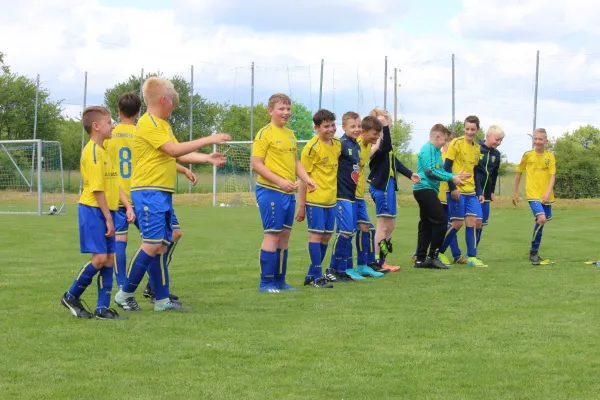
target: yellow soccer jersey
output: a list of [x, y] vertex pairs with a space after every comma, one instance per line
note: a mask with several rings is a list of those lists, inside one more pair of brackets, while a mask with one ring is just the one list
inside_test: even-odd
[[[119, 185], [123, 190], [130, 204], [132, 204], [130, 192], [132, 172], [132, 150], [136, 129], [135, 125], [125, 124], [118, 124], [113, 130], [111, 139], [105, 141], [104, 146], [114, 162], [117, 163], [119, 175], [118, 177]], [[119, 204], [120, 207], [124, 205]]]
[[307, 205], [329, 208], [336, 206], [337, 186], [337, 174], [339, 159], [341, 152], [341, 143], [339, 139], [333, 137], [331, 145], [323, 143], [318, 136], [314, 136], [305, 146], [301, 154], [301, 163], [317, 187], [315, 191], [307, 193], [306, 202]]
[[370, 159], [370, 155], [372, 144], [368, 144], [364, 146], [362, 137], [358, 137], [357, 141], [360, 145], [360, 153], [359, 170], [359, 174], [357, 186], [355, 194], [356, 194], [356, 199], [360, 200], [364, 199], [365, 173], [365, 167], [368, 163]]
[[174, 192], [176, 180], [176, 159], [161, 151], [160, 147], [169, 141], [178, 142], [173, 133], [170, 124], [166, 121], [156, 116], [145, 113], [138, 121], [133, 142], [132, 155], [134, 166], [131, 181], [131, 191], [146, 190], [158, 190], [168, 192]]
[[[539, 156], [534, 149], [525, 153], [515, 170], [520, 173], [526, 172], [526, 196], [529, 201], [541, 201], [548, 188], [550, 181], [550, 176], [556, 174], [556, 163], [554, 154], [546, 150]], [[552, 190], [550, 197], [550, 202], [554, 202], [554, 190]]]
[[463, 170], [466, 172], [471, 174], [471, 177], [465, 180], [463, 186], [458, 186], [457, 188], [461, 194], [475, 194], [474, 168], [478, 164], [480, 157], [480, 145], [474, 141], [469, 145], [463, 137], [453, 139], [449, 146], [446, 157], [448, 159], [453, 160], [452, 173], [456, 174]]
[[[272, 172], [282, 178], [292, 182], [296, 182], [297, 140], [293, 131], [286, 127], [279, 128], [272, 124], [269, 124], [261, 129], [254, 140], [252, 148], [252, 156], [264, 158], [265, 166]], [[257, 185], [278, 191], [283, 192], [276, 183], [267, 180], [260, 175], [257, 179]]]
[[80, 162], [80, 166], [83, 183], [82, 193], [79, 202], [81, 204], [93, 207], [100, 207], [95, 197], [94, 192], [104, 191], [109, 210], [116, 211], [119, 206], [119, 188], [117, 166], [113, 161], [108, 152], [101, 146], [91, 140], [85, 145]]
[[[442, 204], [447, 204], [447, 192], [449, 191], [449, 187], [448, 182], [444, 181], [443, 180], [440, 184], [438, 196], [439, 199]], [[444, 164], [447, 155], [447, 151], [444, 151], [442, 147], [441, 151], [442, 155], [442, 161]]]

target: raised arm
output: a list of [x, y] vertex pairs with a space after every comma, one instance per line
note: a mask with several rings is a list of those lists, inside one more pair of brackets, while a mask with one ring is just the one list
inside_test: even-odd
[[[195, 152], [201, 148], [207, 146], [225, 142], [231, 140], [231, 135], [224, 133], [219, 133], [217, 134], [194, 140], [188, 142], [176, 143], [171, 140], [163, 144], [160, 148], [163, 152], [172, 157], [179, 158], [182, 156]], [[189, 163], [185, 161], [180, 162]]]

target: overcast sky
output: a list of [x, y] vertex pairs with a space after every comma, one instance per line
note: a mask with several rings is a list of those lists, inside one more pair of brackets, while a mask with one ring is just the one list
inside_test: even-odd
[[[315, 111], [318, 107], [320, 60], [325, 59], [322, 106], [335, 112], [339, 119], [345, 111], [356, 110], [364, 115], [374, 106], [384, 106], [384, 57], [388, 57], [390, 79], [398, 67], [398, 116], [413, 123], [415, 129], [411, 146], [416, 152], [427, 139], [428, 129], [434, 124], [452, 122], [452, 53], [456, 58], [456, 120], [462, 120], [469, 114], [479, 115], [485, 128], [495, 123], [505, 129], [507, 136], [500, 149], [514, 162], [530, 147], [527, 135], [532, 132], [536, 50], [541, 50], [537, 125], [548, 129], [552, 137], [585, 123], [600, 125], [597, 95], [600, 84], [600, 3], [584, 0], [557, 1], [525, 0], [342, 0], [286, 2], [271, 0], [85, 0], [0, 0], [0, 48], [12, 70], [33, 77], [39, 72], [43, 86], [50, 90], [54, 99], [64, 99], [65, 115], [78, 116], [82, 109], [84, 72], [88, 71], [88, 104], [102, 104], [104, 90], [132, 74], [139, 75], [141, 69], [190, 77], [190, 65], [194, 65], [194, 90], [210, 100], [250, 104], [250, 62], [256, 63], [255, 100], [264, 102], [272, 92], [285, 92]], [[393, 112], [393, 81], [388, 79], [387, 108]]]

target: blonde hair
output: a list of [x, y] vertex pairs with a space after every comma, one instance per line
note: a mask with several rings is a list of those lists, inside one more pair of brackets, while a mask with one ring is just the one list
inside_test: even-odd
[[369, 116], [377, 117], [380, 116], [384, 116], [391, 122], [392, 120], [390, 115], [388, 111], [381, 109], [380, 109], [376, 107], [369, 113]]
[[537, 128], [535, 129], [533, 134], [539, 133], [537, 134], [543, 134], [547, 139], [547, 133], [545, 129], [543, 128]]
[[342, 118], [342, 125], [344, 125], [346, 124], [348, 120], [353, 120], [358, 119], [360, 118], [359, 114], [355, 112], [349, 111], [344, 114]]
[[172, 82], [166, 79], [158, 77], [152, 77], [147, 79], [144, 83], [142, 88], [144, 101], [147, 105], [153, 105], [157, 104], [160, 100], [162, 96], [171, 97], [173, 101], [174, 105], [178, 104], [178, 94], [174, 87]]
[[268, 108], [273, 109], [277, 103], [281, 103], [287, 105], [291, 105], [291, 101], [290, 97], [283, 93], [277, 93], [272, 95], [269, 99], [268, 104]]
[[493, 125], [488, 128], [486, 135], [493, 135], [498, 136], [503, 138], [505, 135], [505, 134], [502, 128], [496, 125]]

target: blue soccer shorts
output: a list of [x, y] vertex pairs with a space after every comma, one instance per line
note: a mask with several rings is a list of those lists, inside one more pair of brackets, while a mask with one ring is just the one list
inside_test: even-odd
[[[78, 215], [80, 242], [80, 253], [103, 254], [114, 254], [116, 250], [116, 245], [115, 236], [108, 238], [105, 236], [107, 231], [106, 220], [100, 208], [79, 204], [78, 207]], [[114, 223], [115, 217], [115, 211], [110, 211]]]
[[[127, 221], [126, 210], [124, 207], [120, 207], [115, 213], [114, 223], [115, 229], [115, 235], [127, 235], [128, 233], [129, 224]], [[134, 224], [139, 231], [139, 226], [137, 216], [134, 221]]]
[[357, 224], [363, 224], [370, 225], [370, 218], [368, 213], [367, 204], [365, 200], [363, 199], [357, 199], [355, 203]]
[[345, 200], [337, 200], [335, 209], [337, 210], [336, 215], [336, 232], [351, 236], [355, 233], [357, 227], [356, 216], [356, 203], [351, 201]]
[[396, 218], [397, 211], [395, 187], [395, 178], [390, 178], [387, 185], [386, 190], [380, 190], [375, 188], [371, 185], [369, 190], [373, 200], [376, 206], [376, 218]]
[[542, 204], [541, 202], [537, 201], [529, 201], [529, 204], [535, 219], [540, 215], [545, 215], [547, 221], [553, 220], [552, 219], [552, 205], [550, 204]]
[[173, 230], [181, 229], [176, 215], [174, 209], [172, 209], [171, 212], [171, 225]]
[[482, 223], [484, 226], [488, 225], [491, 208], [491, 201], [489, 200], [485, 200], [483, 204], [481, 204], [482, 216]]
[[308, 232], [320, 234], [333, 234], [336, 218], [336, 207], [330, 207], [327, 208], [309, 205], [306, 205], [306, 213], [308, 228]]
[[448, 206], [450, 221], [459, 220], [463, 220], [468, 216], [475, 217], [478, 219], [482, 219], [482, 210], [481, 205], [478, 198], [475, 194], [465, 195], [461, 194], [459, 200], [454, 200], [450, 195], [448, 198]]
[[170, 244], [172, 240], [172, 221], [173, 217], [172, 200], [172, 193], [158, 190], [141, 190], [131, 192], [132, 199], [135, 206], [134, 209], [143, 243], [156, 244]]
[[280, 233], [285, 229], [291, 230], [293, 225], [296, 201], [294, 194], [283, 193], [278, 191], [259, 186], [257, 186], [255, 191], [263, 226], [264, 234], [275, 234]]

